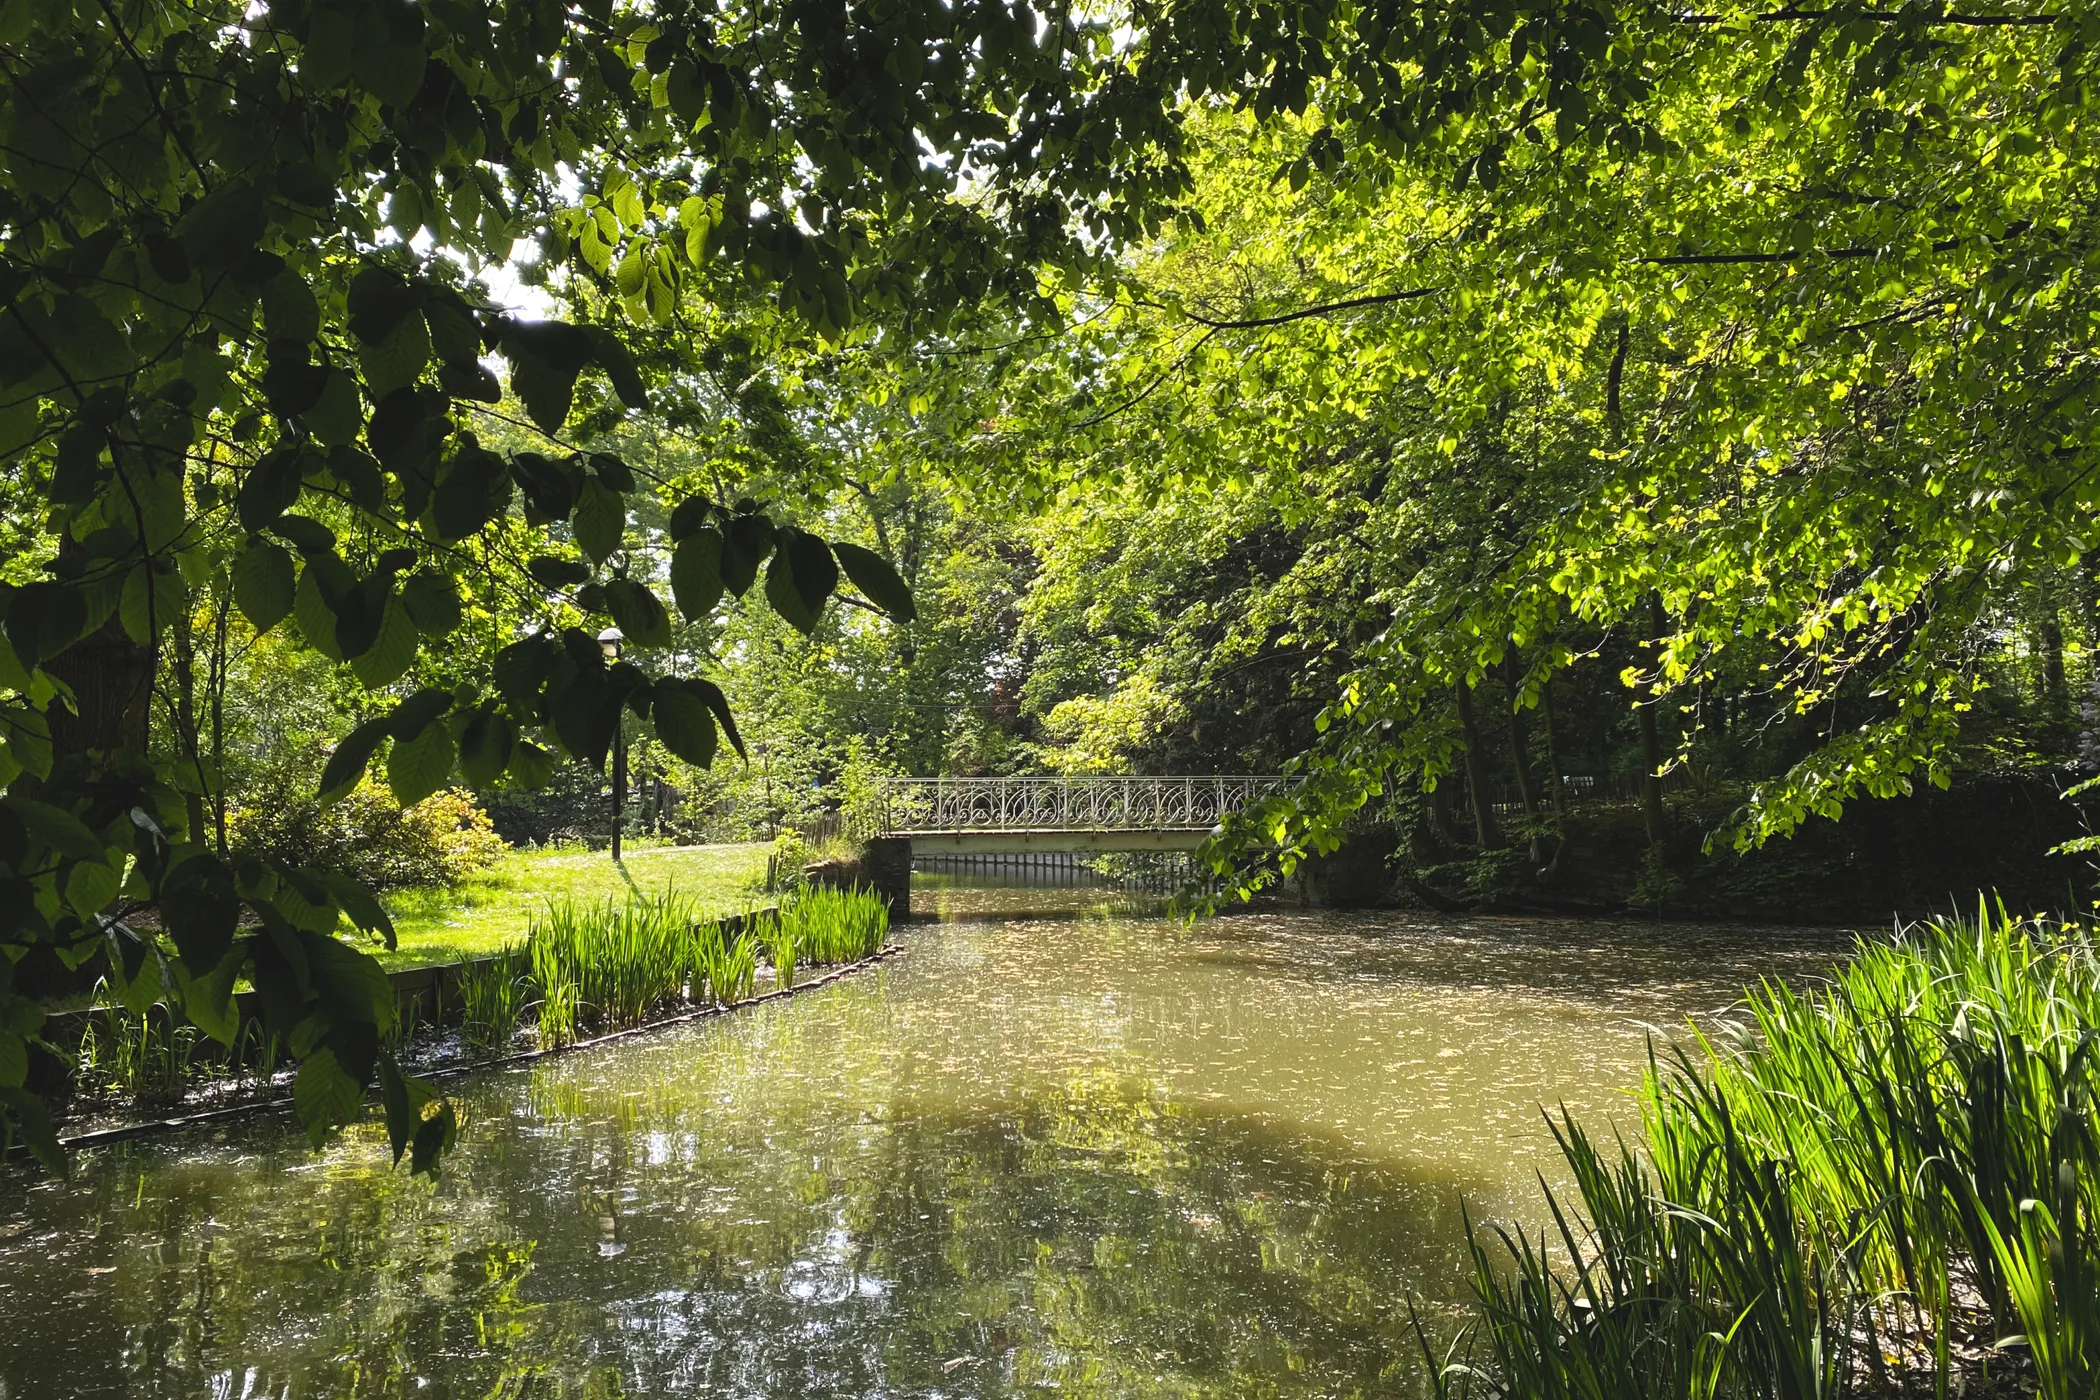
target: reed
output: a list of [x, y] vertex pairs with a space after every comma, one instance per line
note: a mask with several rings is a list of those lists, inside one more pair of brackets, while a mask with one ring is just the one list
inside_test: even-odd
[[159, 1006], [139, 1013], [110, 998], [106, 981], [97, 986], [75, 1058], [76, 1084], [89, 1095], [128, 1099], [146, 1107], [160, 1107], [180, 1101], [199, 1080], [224, 1072], [207, 1051], [202, 1034], [193, 1026], [175, 1021]]
[[691, 946], [689, 980], [692, 998], [697, 1001], [710, 1000], [717, 1004], [727, 1004], [751, 996], [755, 984], [758, 947], [753, 939], [730, 935], [718, 922], [697, 927]]
[[1747, 994], [1748, 1030], [1653, 1058], [1642, 1092], [1642, 1146], [1608, 1161], [1565, 1116], [1554, 1129], [1576, 1183], [1571, 1200], [1549, 1197], [1554, 1239], [1472, 1231], [1474, 1316], [1463, 1363], [1437, 1365], [1439, 1395], [1761, 1397], [1788, 1400], [1894, 1392], [1915, 1385], [1948, 1395], [1956, 1354], [1999, 1344], [2025, 1347], [2044, 1397], [2091, 1396], [2100, 1377], [2100, 1141], [2093, 1120], [2100, 999], [2100, 962], [2085, 931], [1983, 911], [1974, 921], [1941, 920], [1865, 944], [1828, 986], [1807, 993], [1767, 982]]
[[776, 917], [762, 921], [756, 931], [756, 938], [765, 945], [777, 987], [791, 987], [795, 980], [797, 957], [795, 931], [792, 925], [784, 919]]
[[467, 966], [460, 979], [459, 992], [466, 1038], [473, 1045], [493, 1053], [507, 1049], [512, 1044], [531, 998], [533, 963], [526, 944], [513, 944], [489, 959]]
[[857, 961], [879, 951], [886, 939], [889, 925], [888, 906], [879, 896], [865, 891], [815, 887], [799, 891], [783, 904], [778, 922], [791, 941], [793, 960], [814, 965], [833, 964]]

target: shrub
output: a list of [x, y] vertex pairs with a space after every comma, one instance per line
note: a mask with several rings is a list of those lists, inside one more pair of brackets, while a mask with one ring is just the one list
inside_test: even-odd
[[368, 778], [337, 803], [327, 806], [275, 784], [252, 796], [229, 815], [229, 837], [236, 849], [351, 875], [378, 889], [453, 884], [494, 862], [508, 846], [493, 830], [487, 815], [462, 788], [443, 790], [404, 810], [384, 784]]

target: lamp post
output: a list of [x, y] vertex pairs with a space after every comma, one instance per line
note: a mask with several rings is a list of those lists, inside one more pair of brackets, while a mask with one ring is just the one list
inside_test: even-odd
[[[622, 821], [626, 796], [627, 777], [626, 748], [624, 737], [624, 705], [617, 714], [612, 756], [612, 805], [610, 845], [612, 859], [617, 863], [621, 861]], [[624, 638], [621, 630], [614, 626], [598, 634], [599, 645], [609, 666], [619, 661]]]

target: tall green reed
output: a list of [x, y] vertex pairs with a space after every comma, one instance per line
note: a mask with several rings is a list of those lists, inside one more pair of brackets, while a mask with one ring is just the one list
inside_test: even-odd
[[533, 965], [529, 949], [525, 944], [513, 944], [486, 961], [469, 965], [462, 973], [458, 988], [466, 1037], [470, 1043], [492, 1052], [507, 1049], [511, 1044], [531, 998]]
[[887, 903], [877, 895], [866, 891], [812, 886], [796, 893], [782, 904], [778, 921], [791, 940], [794, 959], [808, 964], [835, 964], [860, 960], [879, 950], [887, 937], [889, 922]]
[[565, 903], [551, 905], [533, 920], [525, 946], [531, 984], [539, 990], [542, 1044], [570, 1044], [585, 1028], [616, 1029], [638, 1026], [671, 1005], [692, 1002], [730, 1002], [750, 995], [758, 957], [751, 939], [729, 933], [719, 921], [700, 918], [695, 901], [672, 891], [619, 903], [609, 900], [594, 904]]
[[1440, 1368], [1440, 1394], [1816, 1398], [1887, 1390], [1921, 1378], [1946, 1395], [1956, 1344], [2025, 1346], [2045, 1397], [2091, 1396], [2100, 1380], [2100, 1146], [2092, 1119], [2100, 962], [2082, 930], [2009, 918], [2001, 912], [1906, 929], [1893, 939], [1865, 942], [1829, 985], [1808, 993], [1768, 982], [1747, 994], [1748, 1029], [1736, 1037], [1694, 1035], [1689, 1046], [1653, 1060], [1642, 1091], [1643, 1150], [1608, 1164], [1570, 1120], [1554, 1129], [1576, 1184], [1572, 1201], [1548, 1195], [1561, 1259], [1540, 1240], [1469, 1230], [1475, 1256], [1473, 1361]]

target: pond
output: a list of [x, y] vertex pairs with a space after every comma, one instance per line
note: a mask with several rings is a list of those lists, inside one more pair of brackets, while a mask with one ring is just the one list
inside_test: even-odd
[[1539, 1172], [1554, 1164], [1540, 1104], [1627, 1122], [1650, 1028], [1723, 1012], [1747, 979], [1813, 974], [1845, 948], [1841, 935], [1642, 924], [1303, 912], [1238, 915], [1195, 927], [1089, 905], [1100, 892], [940, 896], [947, 920], [904, 929], [902, 957], [811, 996], [454, 1084], [465, 1114], [460, 1147], [435, 1185], [391, 1169], [377, 1127], [356, 1130], [317, 1155], [282, 1117], [93, 1153], [66, 1184], [8, 1172], [0, 1192], [0, 1396], [812, 1396], [1338, 1396], [1419, 1394], [1422, 1371], [1408, 1300], [1435, 1326], [1466, 1289], [1462, 1218], [1536, 1225]]

